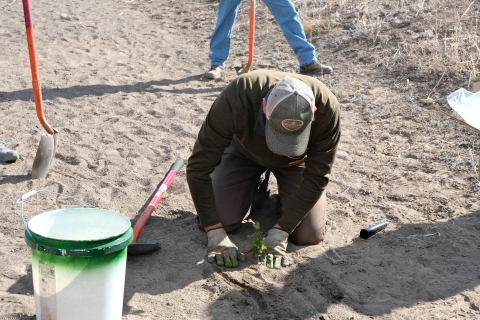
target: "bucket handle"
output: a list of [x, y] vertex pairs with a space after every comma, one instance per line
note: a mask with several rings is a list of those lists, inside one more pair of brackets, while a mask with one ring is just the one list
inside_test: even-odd
[[30, 197], [38, 193], [45, 192], [54, 194], [76, 200], [77, 201], [93, 208], [97, 207], [93, 205], [75, 197], [63, 194], [48, 190], [32, 190], [24, 194], [16, 201], [21, 207], [20, 211], [21, 213], [21, 217], [24, 225], [27, 232], [31, 235], [28, 229], [24, 216], [24, 202]]

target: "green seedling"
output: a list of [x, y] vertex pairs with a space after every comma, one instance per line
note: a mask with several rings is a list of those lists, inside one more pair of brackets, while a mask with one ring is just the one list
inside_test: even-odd
[[255, 257], [256, 257], [258, 262], [262, 253], [267, 249], [267, 247], [264, 243], [265, 239], [266, 238], [262, 236], [260, 228], [260, 223], [256, 222], [254, 227], [255, 231], [250, 235], [248, 236], [249, 240], [249, 242], [253, 247], [254, 258]]

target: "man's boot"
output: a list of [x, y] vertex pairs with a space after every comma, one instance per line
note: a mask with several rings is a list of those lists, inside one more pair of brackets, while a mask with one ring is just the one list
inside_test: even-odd
[[269, 181], [270, 174], [270, 170], [267, 170], [264, 175], [260, 179], [258, 188], [255, 193], [252, 203], [251, 208], [251, 212], [262, 208], [264, 204], [265, 200], [269, 198], [270, 194]]
[[324, 65], [321, 64], [317, 62], [314, 62], [310, 64], [305, 66], [301, 66], [300, 69], [300, 73], [303, 74], [313, 74], [320, 75], [329, 74], [333, 71], [332, 67]]

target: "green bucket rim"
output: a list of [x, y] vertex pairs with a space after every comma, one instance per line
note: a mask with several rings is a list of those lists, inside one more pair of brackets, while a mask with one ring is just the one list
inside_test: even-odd
[[25, 240], [28, 246], [37, 251], [52, 255], [76, 257], [87, 257], [104, 255], [125, 249], [133, 240], [133, 229], [130, 227], [125, 233], [112, 241], [108, 240], [102, 242], [101, 244], [99, 240], [92, 243], [92, 241], [85, 241], [81, 244], [82, 241], [52, 241], [48, 240], [43, 242], [39, 242], [34, 239], [28, 230], [25, 230]]
[[[131, 223], [129, 219], [120, 213], [112, 210], [98, 208], [63, 208], [45, 212], [39, 215], [32, 217], [28, 222], [26, 226], [28, 230], [31, 234], [34, 239], [40, 242], [44, 241], [49, 242], [62, 243], [66, 241], [69, 243], [77, 243], [81, 246], [86, 242], [93, 244], [98, 243], [103, 243], [108, 240], [113, 240], [124, 234], [129, 227], [131, 227]], [[54, 216], [72, 215], [76, 213], [77, 210], [83, 213], [98, 212], [106, 212], [111, 215], [112, 213], [117, 218], [123, 220], [121, 223], [124, 225], [114, 233], [108, 236], [104, 236], [92, 239], [85, 239], [81, 240], [71, 239], [62, 239], [56, 238], [49, 236], [43, 235], [38, 232], [33, 231], [37, 228], [30, 227], [30, 225], [40, 219], [45, 219], [45, 217]]]
[[[115, 211], [98, 208], [64, 208], [46, 212], [31, 219], [26, 226], [25, 235], [25, 242], [33, 249], [42, 252], [54, 255], [83, 257], [103, 255], [124, 249], [133, 241], [133, 231], [130, 220], [123, 215]], [[112, 214], [118, 220], [116, 226], [111, 233], [101, 238], [98, 233], [91, 239], [63, 239], [53, 236], [49, 236], [38, 231], [38, 226], [34, 224], [39, 219], [47, 219], [52, 217], [57, 220], [60, 217], [70, 217], [84, 213], [90, 218], [92, 213], [96, 214], [98, 210], [107, 217], [112, 217]]]

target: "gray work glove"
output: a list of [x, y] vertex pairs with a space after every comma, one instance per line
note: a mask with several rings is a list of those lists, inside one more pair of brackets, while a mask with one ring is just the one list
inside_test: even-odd
[[229, 268], [238, 266], [238, 261], [245, 261], [245, 255], [239, 251], [235, 244], [230, 240], [226, 232], [223, 228], [207, 231], [208, 243], [208, 254], [207, 258], [208, 262], [212, 263], [216, 260], [217, 265], [222, 266]]
[[269, 268], [273, 268], [278, 269], [282, 266], [284, 267], [289, 265], [289, 263], [286, 254], [286, 249], [287, 247], [289, 234], [282, 230], [273, 228], [268, 231], [264, 243], [267, 248], [262, 254], [261, 259], [261, 263], [265, 265]]

